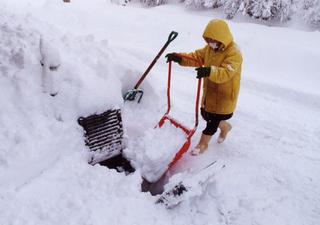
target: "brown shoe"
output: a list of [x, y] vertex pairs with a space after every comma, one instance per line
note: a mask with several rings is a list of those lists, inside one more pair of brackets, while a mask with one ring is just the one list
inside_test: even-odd
[[225, 140], [228, 133], [232, 128], [231, 124], [225, 121], [221, 121], [219, 124], [219, 127], [221, 131], [220, 132], [219, 136], [217, 140], [217, 143], [221, 144]]
[[191, 150], [191, 155], [195, 156], [201, 154], [207, 150], [208, 146], [209, 143], [212, 136], [208, 135], [206, 135], [202, 134], [199, 142], [194, 149]]

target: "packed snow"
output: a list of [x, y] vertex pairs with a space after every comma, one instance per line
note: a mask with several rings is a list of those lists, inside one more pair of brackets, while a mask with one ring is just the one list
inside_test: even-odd
[[[153, 129], [166, 110], [167, 65], [164, 56], [167, 52], [187, 52], [203, 47], [202, 31], [209, 20], [222, 16], [207, 10], [189, 9], [173, 4], [152, 8], [145, 8], [133, 2], [124, 7], [105, 0], [79, 0], [70, 2], [42, 0], [8, 1], [0, 0], [0, 7], [0, 198], [0, 224], [26, 225], [43, 224], [84, 224], [88, 225], [111, 224], [152, 224], [197, 225], [212, 224], [245, 225], [249, 224], [270, 225], [318, 225], [320, 221], [320, 91], [319, 87], [320, 33], [293, 29], [289, 27], [273, 27], [241, 21], [228, 21], [233, 35], [243, 54], [244, 62], [238, 107], [231, 121], [233, 128], [226, 141], [222, 145], [217, 144], [214, 136], [207, 152], [194, 158], [187, 153], [174, 168], [175, 178], [185, 176], [187, 171], [196, 171], [215, 161], [224, 163], [225, 167], [209, 179], [201, 193], [193, 195], [171, 210], [155, 203], [157, 196], [140, 192], [142, 175], [150, 169], [151, 161], [168, 153], [167, 149], [179, 147], [184, 135], [170, 127], [157, 130]], [[102, 112], [111, 108], [121, 108], [127, 148], [125, 153], [135, 158], [136, 172], [128, 176], [98, 165], [92, 166], [88, 164], [89, 153], [83, 139], [83, 130], [77, 123], [77, 117]], [[194, 102], [197, 82], [194, 69], [173, 65], [172, 80], [172, 116], [192, 128], [194, 117]], [[133, 86], [163, 45], [172, 30], [179, 32], [179, 36], [170, 45], [154, 67], [142, 85], [144, 95], [141, 103], [123, 102], [122, 95]], [[51, 57], [53, 64], [59, 64], [58, 69], [49, 72], [54, 79], [53, 98], [43, 87], [43, 67], [40, 62], [44, 55], [40, 51], [41, 38], [51, 46], [45, 54]], [[191, 145], [195, 145], [205, 125], [202, 118]]]
[[144, 132], [141, 137], [136, 139], [132, 141], [131, 145], [125, 151], [126, 156], [132, 163], [135, 168], [139, 168], [141, 171], [141, 175], [145, 178], [150, 182], [156, 182], [164, 173], [167, 170], [168, 166], [174, 158], [176, 154], [187, 140], [186, 135], [181, 129], [178, 129], [172, 124], [167, 120], [160, 129], [158, 126], [155, 130], [152, 126]]

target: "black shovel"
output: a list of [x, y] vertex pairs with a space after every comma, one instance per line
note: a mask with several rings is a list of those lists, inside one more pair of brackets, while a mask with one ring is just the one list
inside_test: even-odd
[[134, 88], [126, 92], [124, 96], [124, 100], [127, 101], [127, 100], [131, 101], [135, 100], [135, 99], [137, 95], [139, 96], [138, 103], [139, 103], [143, 95], [143, 90], [139, 89], [139, 87], [142, 82], [148, 74], [149, 72], [160, 57], [167, 47], [178, 35], [178, 33], [174, 31], [172, 31], [169, 36], [168, 39], [162, 48], [154, 59], [143, 74], [139, 80], [134, 87]]

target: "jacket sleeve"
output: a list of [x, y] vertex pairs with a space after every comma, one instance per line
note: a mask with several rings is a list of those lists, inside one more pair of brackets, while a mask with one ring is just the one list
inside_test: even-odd
[[203, 65], [205, 53], [205, 46], [204, 48], [193, 51], [195, 52], [187, 53], [180, 53], [181, 55], [185, 55], [193, 58], [198, 61], [195, 61], [190, 59], [182, 58], [182, 61], [180, 63], [181, 66], [195, 67], [199, 67], [200, 66], [198, 62], [200, 62], [202, 66]]
[[211, 66], [211, 72], [209, 78], [212, 82], [217, 83], [223, 83], [227, 82], [232, 79], [235, 75], [240, 73], [241, 71], [241, 67], [243, 59], [242, 58], [240, 51], [237, 49], [232, 49], [234, 50], [227, 53], [226, 57], [222, 63], [219, 67], [215, 66]]

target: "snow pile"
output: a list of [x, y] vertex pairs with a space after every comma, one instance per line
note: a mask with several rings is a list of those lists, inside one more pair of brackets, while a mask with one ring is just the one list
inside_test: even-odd
[[39, 33], [33, 29], [28, 29], [24, 26], [18, 22], [12, 19], [13, 16], [9, 14], [2, 10], [0, 10], [0, 30], [1, 34], [0, 43], [0, 66], [1, 78], [11, 78], [22, 70], [27, 69], [34, 63], [39, 59], [39, 52], [37, 53], [38, 44], [39, 38], [38, 40]]
[[[83, 163], [87, 163], [84, 154], [88, 151], [84, 145], [82, 130], [77, 123], [77, 117], [105, 111], [112, 107], [119, 107], [123, 103], [121, 92], [122, 85], [119, 77], [115, 76], [116, 54], [110, 55], [113, 51], [106, 40], [95, 41], [94, 36], [65, 36], [57, 29], [30, 16], [18, 16], [1, 9], [0, 14], [0, 86], [1, 92], [0, 99], [1, 103], [0, 118], [0, 139], [1, 143], [0, 152], [0, 187], [14, 187], [23, 184], [53, 163], [67, 152], [71, 154], [79, 154], [83, 156]], [[60, 66], [54, 71], [50, 71], [49, 75], [54, 78], [58, 94], [53, 98], [43, 90], [43, 67], [40, 62], [44, 55], [51, 57], [51, 63], [59, 60]], [[50, 44], [50, 48], [59, 51], [58, 55], [51, 53], [56, 51], [43, 51], [41, 56], [40, 46], [41, 38]], [[21, 172], [22, 168], [26, 168]]]
[[[106, 39], [96, 41], [93, 35], [63, 35], [61, 31], [45, 23], [40, 22], [31, 17], [19, 16], [0, 9], [0, 87], [1, 91], [0, 130], [0, 224], [30, 225], [39, 224], [103, 224], [107, 222], [111, 224], [138, 224], [142, 221], [153, 223], [157, 211], [153, 199], [149, 196], [140, 192], [141, 175], [137, 173], [130, 176], [126, 176], [107, 169], [98, 165], [92, 166], [87, 163], [87, 149], [84, 145], [83, 131], [77, 123], [77, 118], [81, 115], [86, 115], [122, 105], [121, 76], [129, 71], [125, 66], [118, 67], [117, 56], [109, 45]], [[44, 37], [54, 48], [59, 50], [59, 57], [61, 64], [58, 70], [53, 73], [56, 77], [58, 93], [54, 98], [43, 92], [42, 83], [42, 72], [40, 48], [40, 37]], [[161, 211], [162, 217], [166, 219], [166, 211]], [[138, 210], [132, 210], [132, 205], [138, 206]], [[119, 209], [118, 213], [114, 213], [114, 208]], [[149, 213], [145, 213], [146, 208], [150, 209]]]
[[[96, 166], [93, 167], [84, 162], [82, 158], [78, 155], [72, 154], [73, 155], [63, 156], [46, 166], [46, 169], [42, 170], [26, 182], [16, 187], [12, 190], [8, 189], [4, 191], [0, 189], [0, 224], [7, 224], [23, 225], [46, 224], [50, 225], [59, 224], [89, 224], [93, 225], [112, 224], [126, 224], [133, 223], [138, 224], [142, 221], [152, 221], [151, 217], [146, 215], [145, 208], [154, 208], [153, 200], [144, 195], [139, 193], [141, 178], [138, 173], [131, 176], [127, 176], [118, 173], [113, 170], [108, 170], [104, 167]], [[17, 179], [17, 177], [11, 177], [11, 179]], [[133, 205], [137, 208], [133, 210]]]
[[145, 131], [142, 137], [138, 138], [131, 143], [132, 147], [129, 146], [125, 151], [126, 156], [131, 160], [133, 164], [136, 169], [140, 169], [142, 176], [150, 182], [156, 182], [166, 170], [168, 165], [173, 159], [175, 155], [180, 149], [186, 141], [186, 136], [184, 132], [180, 129], [175, 127], [174, 125], [167, 121], [163, 125], [161, 128], [150, 128]]
[[[6, 77], [3, 79], [13, 79], [24, 80], [23, 91], [28, 92], [35, 90], [40, 93], [38, 87], [47, 86], [47, 82], [41, 81], [48, 78], [53, 79], [54, 87], [59, 94], [57, 98], [60, 103], [66, 104], [64, 112], [70, 116], [74, 116], [78, 114], [87, 115], [91, 113], [100, 112], [112, 107], [118, 106], [122, 104], [122, 93], [121, 75], [123, 71], [119, 74], [117, 67], [117, 59], [116, 55], [110, 47], [107, 39], [96, 41], [93, 35], [79, 36], [67, 36], [61, 35], [57, 29], [45, 24], [39, 22], [29, 17], [21, 18], [1, 12], [1, 56], [1, 62], [0, 71]], [[46, 64], [48, 60], [53, 60], [56, 62], [49, 62], [57, 67], [56, 71], [52, 71], [47, 75], [42, 70], [47, 66], [41, 67], [40, 62], [42, 59]], [[14, 17], [17, 21], [12, 24], [10, 17]], [[41, 27], [41, 30], [34, 29], [34, 27]], [[114, 76], [117, 72], [120, 76]]]
[[[83, 149], [83, 141], [75, 148], [73, 141], [64, 141], [74, 139], [78, 141], [82, 136], [78, 131], [77, 118], [82, 115], [86, 116], [93, 113], [102, 112], [112, 107], [119, 107], [122, 103], [120, 78], [114, 75], [116, 55], [111, 58], [109, 54], [113, 52], [106, 40], [96, 42], [92, 36], [65, 37], [55, 28], [47, 24], [42, 23], [29, 16], [15, 16], [1, 9], [0, 18], [0, 84], [2, 92], [0, 99], [2, 106], [0, 113], [0, 131], [1, 147], [0, 156], [1, 166], [6, 166], [10, 170], [11, 166], [18, 166], [20, 160], [24, 159], [23, 165], [39, 159], [39, 157], [66, 149]], [[40, 42], [41, 38], [50, 43], [52, 49], [59, 49], [60, 67], [55, 71], [51, 71], [50, 76], [54, 76], [56, 85], [57, 94], [54, 98], [43, 91], [43, 68], [40, 63], [41, 59]], [[1, 170], [0, 177], [9, 177], [6, 170]], [[53, 56], [46, 51], [47, 56]], [[68, 130], [68, 135], [62, 134]]]

